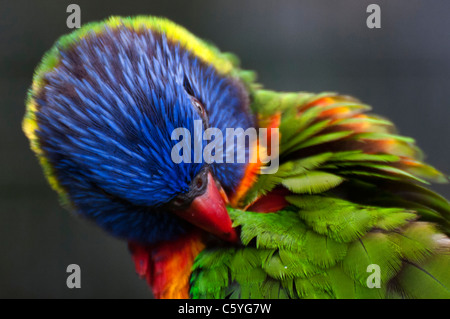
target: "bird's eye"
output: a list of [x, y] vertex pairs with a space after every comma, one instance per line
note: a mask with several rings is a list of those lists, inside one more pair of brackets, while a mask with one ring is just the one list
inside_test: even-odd
[[195, 108], [202, 118], [204, 118], [206, 113], [204, 107], [201, 102], [197, 99], [193, 97], [192, 98], [192, 103], [194, 107]]

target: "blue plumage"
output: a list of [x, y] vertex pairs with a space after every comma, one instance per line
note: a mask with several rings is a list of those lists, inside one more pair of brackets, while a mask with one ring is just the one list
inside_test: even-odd
[[[219, 76], [215, 70], [161, 35], [147, 29], [138, 32], [123, 27], [112, 30], [107, 28], [102, 34], [90, 34], [68, 49], [60, 51], [60, 64], [45, 77], [46, 84], [39, 96], [34, 97], [38, 105], [37, 120], [40, 128], [37, 133], [42, 147], [55, 170], [60, 183], [67, 191], [78, 212], [92, 219], [115, 235], [142, 242], [152, 242], [169, 239], [184, 232], [188, 224], [165, 212], [164, 205], [177, 195], [188, 191], [190, 183], [202, 168], [205, 163], [173, 163], [170, 156], [172, 148], [178, 141], [171, 140], [171, 132], [179, 126], [193, 131], [194, 120], [201, 120], [200, 116], [192, 106], [192, 96], [203, 102], [208, 115], [209, 125], [225, 131], [227, 127], [244, 129], [253, 126], [253, 121], [247, 110], [248, 100], [242, 85], [235, 80]], [[214, 175], [226, 190], [231, 191], [237, 186], [243, 175], [244, 164], [211, 164]]]

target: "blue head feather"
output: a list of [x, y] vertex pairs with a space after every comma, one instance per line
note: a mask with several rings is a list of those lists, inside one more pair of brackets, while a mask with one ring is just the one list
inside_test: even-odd
[[[218, 75], [213, 67], [207, 65], [175, 43], [170, 43], [164, 35], [148, 30], [134, 31], [122, 26], [114, 30], [106, 28], [102, 34], [90, 34], [68, 49], [60, 50], [60, 64], [45, 77], [45, 87], [35, 99], [38, 106], [37, 119], [39, 127], [37, 134], [42, 148], [53, 167], [60, 183], [67, 191], [78, 212], [92, 219], [115, 235], [142, 242], [153, 242], [169, 239], [184, 232], [188, 226], [172, 214], [165, 212], [162, 207], [177, 195], [188, 191], [190, 183], [204, 165], [203, 163], [174, 163], [171, 159], [171, 150], [178, 141], [171, 140], [172, 131], [181, 126], [193, 132], [195, 120], [202, 120], [192, 104], [192, 95], [202, 102], [208, 115], [210, 127], [217, 127], [225, 132], [225, 128], [247, 128], [252, 126], [252, 119], [247, 110], [248, 104], [247, 97], [241, 84], [235, 80]], [[240, 182], [246, 164], [212, 164], [213, 173], [227, 191], [233, 191]], [[206, 144], [198, 137], [201, 144]]]

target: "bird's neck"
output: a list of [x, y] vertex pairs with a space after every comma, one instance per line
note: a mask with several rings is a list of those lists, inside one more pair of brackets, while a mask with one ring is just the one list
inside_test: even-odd
[[189, 298], [189, 280], [194, 260], [199, 253], [203, 250], [205, 246], [199, 232], [193, 231], [174, 240], [148, 245], [129, 242], [129, 247], [133, 257], [138, 275], [146, 279], [153, 292], [154, 297], [160, 299], [185, 299]]
[[268, 148], [264, 152], [260, 152], [261, 144], [259, 140], [249, 147], [253, 148], [251, 152], [248, 152], [257, 158], [250, 159], [249, 163], [246, 168], [241, 181], [234, 193], [229, 196], [229, 205], [236, 208], [246, 209], [248, 207], [243, 207], [241, 203], [245, 196], [255, 183], [261, 170], [261, 167], [264, 165], [261, 160], [260, 155], [268, 152], [266, 151], [271, 149], [271, 144], [270, 146], [272, 128], [279, 128], [281, 119], [281, 114], [277, 113], [277, 114], [271, 116], [258, 119], [258, 127], [263, 128], [267, 128], [267, 140], [264, 144]]

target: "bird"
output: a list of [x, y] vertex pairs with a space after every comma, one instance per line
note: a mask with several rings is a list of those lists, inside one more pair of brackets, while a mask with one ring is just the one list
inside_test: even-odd
[[[119, 17], [114, 15], [100, 22], [89, 23], [58, 39], [36, 68], [26, 99], [26, 109], [22, 127], [50, 185], [58, 194], [62, 205], [78, 216], [97, 225], [111, 235], [126, 241], [138, 275], [147, 282], [154, 298], [243, 298], [291, 299], [450, 298], [450, 203], [428, 186], [433, 182], [446, 183], [448, 177], [424, 161], [424, 154], [412, 138], [400, 135], [391, 121], [371, 112], [370, 106], [353, 97], [333, 92], [280, 92], [264, 88], [257, 80], [255, 72], [242, 69], [237, 55], [219, 50], [213, 43], [201, 39], [167, 18], [150, 16]], [[247, 132], [252, 129], [267, 129], [267, 134], [229, 145], [215, 135], [217, 161], [196, 160], [175, 162], [172, 155], [179, 141], [173, 138], [174, 129], [181, 128], [193, 133], [198, 122], [204, 132], [209, 128]], [[224, 160], [223, 150], [244, 153], [244, 161]], [[205, 149], [209, 144], [203, 134], [191, 134], [195, 143]], [[277, 168], [264, 174], [263, 170], [276, 161]], [[182, 155], [195, 155], [195, 149], [187, 148]], [[250, 154], [264, 154], [264, 149], [271, 160]]]

